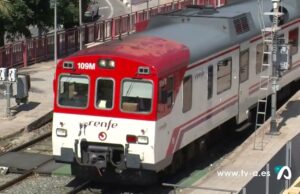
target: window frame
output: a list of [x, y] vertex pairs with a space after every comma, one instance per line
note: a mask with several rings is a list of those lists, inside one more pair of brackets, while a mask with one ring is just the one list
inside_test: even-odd
[[[217, 95], [221, 94], [226, 91], [230, 90], [232, 86], [232, 70], [233, 70], [232, 68], [233, 64], [232, 66], [233, 61], [232, 56], [228, 57], [223, 59], [224, 60], [219, 60], [217, 63], [217, 77], [216, 75], [217, 83], [217, 89], [216, 87], [217, 91]], [[219, 87], [218, 80], [219, 80], [218, 73], [218, 69], [220, 62], [225, 61], [225, 60], [229, 60], [231, 61], [230, 68], [230, 75], [229, 73], [230, 77], [230, 86], [227, 88], [221, 91], [218, 90], [218, 85]]]
[[[207, 98], [208, 100], [212, 98], [213, 97], [214, 81], [214, 65], [209, 65], [207, 69], [207, 76], [208, 74], [207, 79]], [[210, 72], [212, 72], [211, 77], [211, 84], [212, 82], [211, 86], [209, 83], [210, 79], [210, 75], [209, 72], [211, 68], [212, 71]], [[210, 86], [212, 87], [209, 87]]]
[[[90, 76], [86, 75], [77, 75], [71, 74], [63, 73], [58, 76], [57, 88], [57, 92], [56, 99], [57, 97], [56, 103], [58, 107], [63, 108], [75, 109], [86, 110], [89, 106], [90, 100], [89, 95], [90, 97], [90, 87], [91, 81]], [[87, 103], [85, 107], [68, 106], [61, 105], [59, 102], [60, 86], [60, 81], [62, 76], [67, 76], [71, 77], [69, 76], [76, 77], [84, 77], [88, 79], [88, 89], [87, 93], [88, 97], [87, 99]]]
[[[294, 56], [295, 55], [299, 52], [299, 27], [295, 27], [297, 28], [294, 28], [288, 31], [288, 43], [290, 46], [291, 47], [292, 44], [291, 45], [290, 38], [290, 33], [294, 31], [297, 31], [298, 32], [297, 35], [297, 43], [296, 48], [297, 48], [296, 52], [292, 53], [292, 51], [290, 54], [290, 56]], [[290, 47], [290, 51], [291, 51], [291, 48]]]
[[[255, 52], [256, 56], [255, 55], [256, 59], [255, 57], [256, 61], [255, 66], [256, 75], [260, 74], [262, 72], [267, 70], [269, 68], [265, 66], [263, 69], [262, 63], [263, 64], [265, 64], [265, 58], [264, 60], [265, 55], [264, 52], [264, 48], [265, 44], [262, 42], [261, 42], [257, 44], [255, 49], [256, 53]], [[262, 62], [258, 63], [260, 64], [258, 69], [257, 63], [258, 65], [257, 58], [258, 60], [258, 49], [257, 49], [260, 44], [262, 49], [261, 52], [262, 58], [259, 60]], [[267, 63], [270, 63], [270, 58], [267, 57]], [[266, 56], [268, 56], [267, 54]]]
[[[161, 80], [165, 80], [165, 84], [163, 86], [159, 86], [158, 101], [159, 104], [162, 104], [168, 106], [166, 107], [171, 107], [173, 105], [174, 101], [174, 84], [175, 80], [173, 75], [171, 75]], [[163, 101], [163, 96], [162, 92], [165, 92], [166, 94], [166, 102]], [[171, 99], [171, 100], [169, 103], [168, 100], [170, 97]], [[170, 83], [169, 80], [172, 80]], [[169, 95], [170, 94], [172, 95]]]
[[[110, 110], [114, 109], [115, 101], [115, 88], [116, 84], [115, 83], [115, 79], [114, 79], [110, 77], [99, 77], [96, 79], [95, 90], [94, 105], [95, 109], [100, 110]], [[112, 107], [110, 108], [99, 108], [97, 105], [97, 96], [98, 82], [100, 79], [105, 80], [111, 80], [113, 82], [113, 86], [112, 101]]]
[[[193, 101], [193, 75], [186, 75], [188, 76], [184, 76], [182, 84], [183, 91], [182, 92], [182, 112], [185, 113], [191, 110], [192, 109]], [[188, 105], [188, 107], [183, 106], [186, 104], [184, 103], [185, 101], [184, 95], [185, 97], [184, 86], [185, 82], [184, 82], [186, 78], [190, 78], [191, 82], [191, 91], [190, 89], [191, 93], [188, 95], [190, 95], [190, 99], [186, 102], [191, 102]]]
[[[153, 81], [154, 80], [148, 79], [136, 79], [128, 77], [121, 79], [120, 90], [119, 106], [119, 110], [124, 113], [134, 114], [143, 115], [149, 115], [153, 113], [154, 108], [154, 97], [155, 89], [155, 85]], [[135, 80], [139, 82], [148, 82], [152, 84], [152, 88], [151, 105], [149, 112], [127, 111], [122, 109], [122, 100], [123, 94], [122, 96], [123, 86], [123, 82], [127, 80]]]
[[[249, 80], [249, 76], [250, 60], [250, 50], [248, 47], [247, 49], [240, 51], [239, 56], [240, 57], [239, 60], [239, 83], [242, 83], [248, 80]], [[243, 81], [241, 78], [241, 69], [242, 65], [241, 67], [242, 62], [241, 64], [242, 59], [241, 55], [247, 53], [245, 52], [249, 53], [246, 55], [248, 56], [247, 67], [247, 75], [245, 79]]]

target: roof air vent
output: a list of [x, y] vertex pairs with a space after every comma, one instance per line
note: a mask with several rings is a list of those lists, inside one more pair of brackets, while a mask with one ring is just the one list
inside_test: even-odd
[[233, 22], [236, 32], [238, 35], [248, 32], [250, 29], [248, 22], [248, 19], [246, 14], [243, 14], [243, 15], [236, 17], [233, 19]]

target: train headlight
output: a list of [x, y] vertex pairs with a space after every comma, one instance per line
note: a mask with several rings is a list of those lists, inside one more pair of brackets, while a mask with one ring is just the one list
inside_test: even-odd
[[148, 144], [148, 137], [146, 136], [139, 136], [131, 135], [127, 135], [126, 138], [127, 143], [133, 143], [144, 144]]
[[148, 144], [148, 137], [146, 136], [138, 136], [137, 140], [138, 138], [137, 142], [138, 140], [138, 144]]
[[114, 69], [116, 64], [115, 65], [115, 61], [110, 59], [102, 59], [100, 60], [99, 60], [98, 64], [101, 68]]
[[111, 60], [109, 60], [108, 63], [108, 68], [115, 68], [115, 61]]
[[101, 59], [99, 62], [99, 66], [103, 68], [107, 67], [106, 66], [106, 60]]
[[57, 128], [56, 131], [56, 135], [59, 137], [67, 137], [67, 130], [62, 128]]

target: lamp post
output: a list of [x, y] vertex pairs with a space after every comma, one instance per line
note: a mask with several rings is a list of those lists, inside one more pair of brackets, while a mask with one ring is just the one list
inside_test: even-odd
[[276, 135], [280, 134], [279, 130], [277, 127], [276, 115], [277, 105], [276, 106], [277, 99], [277, 93], [278, 83], [277, 84], [278, 77], [277, 66], [278, 60], [277, 60], [278, 40], [278, 35], [277, 30], [279, 22], [279, 5], [281, 0], [272, 0], [273, 6], [273, 13], [274, 11], [273, 20], [273, 25], [275, 29], [274, 33], [272, 34], [273, 36], [272, 52], [272, 79], [271, 77], [272, 83], [271, 103], [271, 115], [270, 130], [270, 134]]
[[53, 9], [54, 9], [54, 62], [56, 66], [57, 63], [57, 0], [50, 0], [50, 8]]
[[54, 0], [54, 57], [55, 65], [57, 65], [57, 0]]
[[82, 28], [81, 30], [82, 26], [82, 0], [79, 0], [79, 48], [81, 51], [83, 46], [82, 45]]

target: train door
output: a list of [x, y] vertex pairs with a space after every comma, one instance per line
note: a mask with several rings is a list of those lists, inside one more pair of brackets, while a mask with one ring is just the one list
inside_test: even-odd
[[249, 77], [249, 67], [250, 51], [249, 44], [241, 44], [240, 48], [239, 59], [239, 113], [237, 119], [237, 123], [239, 124], [248, 119], [248, 102], [247, 104], [248, 99]]

